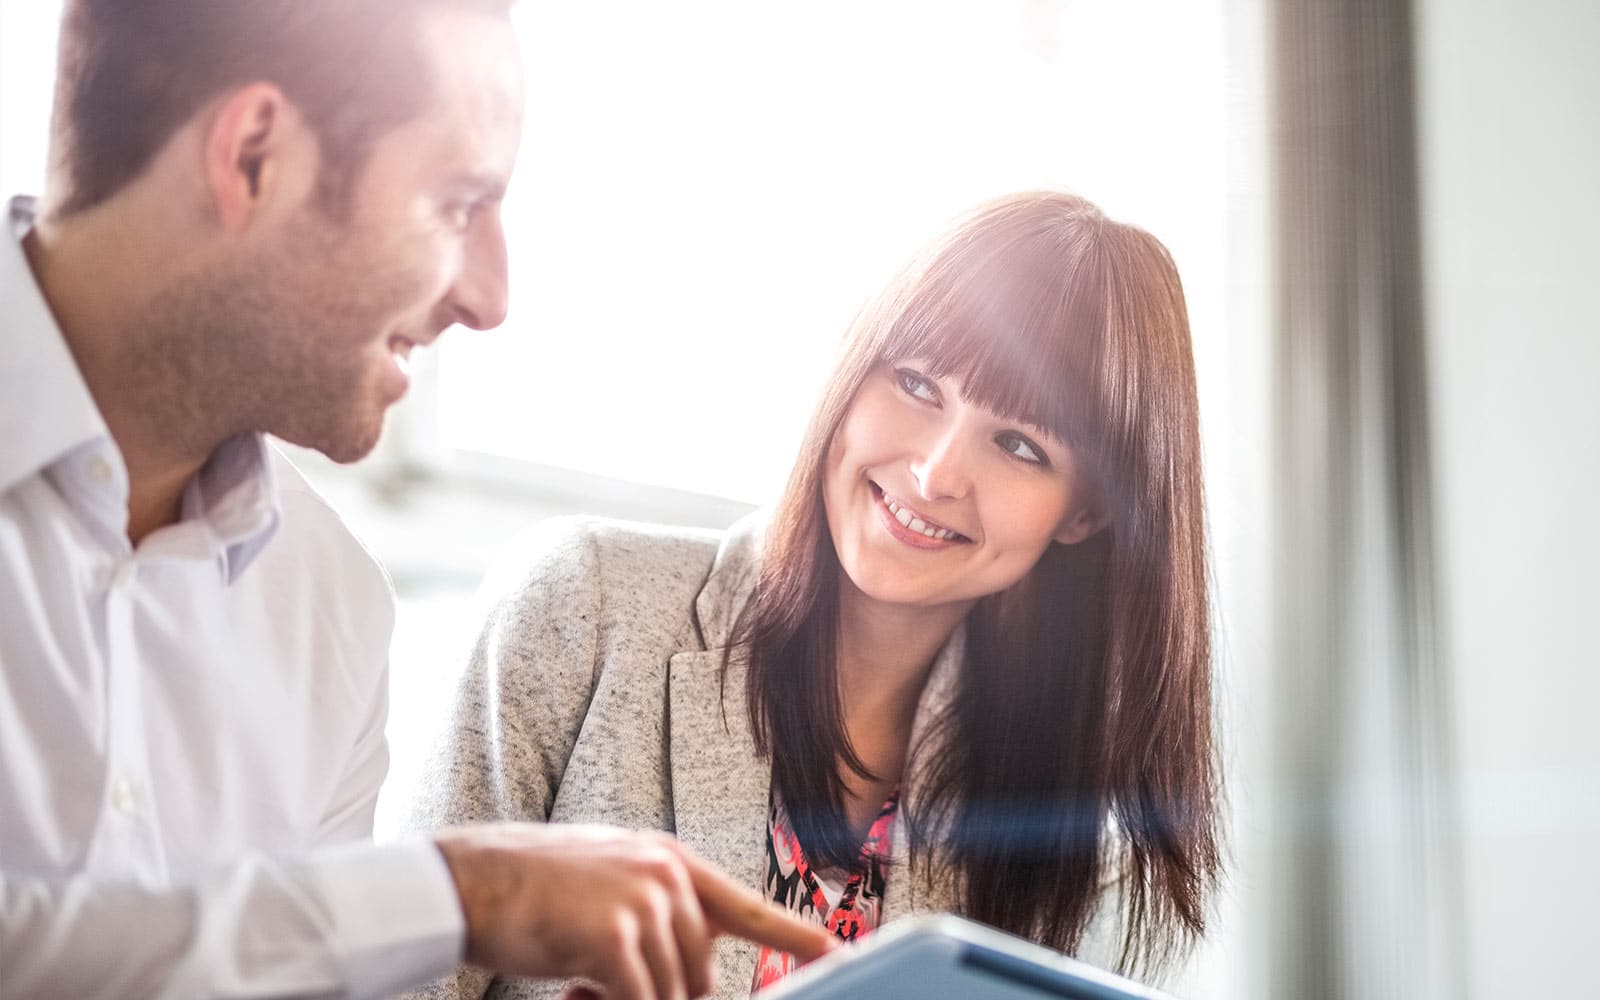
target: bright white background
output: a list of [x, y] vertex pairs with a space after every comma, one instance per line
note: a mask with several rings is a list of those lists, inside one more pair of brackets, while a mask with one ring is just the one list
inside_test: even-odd
[[709, 0], [697, 3], [524, 4], [518, 12], [529, 72], [527, 136], [509, 206], [515, 312], [500, 336], [455, 339], [443, 349], [440, 428], [446, 442], [609, 476], [760, 502], [780, 488], [811, 401], [839, 336], [860, 302], [950, 216], [996, 193], [1037, 186], [1066, 186], [1163, 235], [1184, 268], [1204, 345], [1214, 349], [1221, 330], [1225, 173], [1221, 5], [1181, 0], [1100, 3], [1024, 0], [931, 4], [923, 0], [822, 0], [798, 6]]

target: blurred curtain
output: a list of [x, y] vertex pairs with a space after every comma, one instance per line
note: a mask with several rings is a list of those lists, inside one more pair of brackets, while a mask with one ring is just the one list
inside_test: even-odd
[[1268, 994], [1295, 998], [1461, 998], [1459, 858], [1447, 691], [1438, 639], [1427, 426], [1411, 13], [1408, 4], [1368, 0], [1272, 0], [1276, 272], [1275, 373], [1279, 483], [1274, 592], [1274, 847]]

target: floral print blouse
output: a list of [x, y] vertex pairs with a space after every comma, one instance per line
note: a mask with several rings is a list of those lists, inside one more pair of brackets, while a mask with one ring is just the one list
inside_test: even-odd
[[[820, 923], [844, 941], [853, 941], [875, 929], [880, 922], [893, 823], [901, 790], [896, 787], [882, 806], [863, 843], [857, 861], [850, 870], [832, 869], [820, 872], [811, 867], [794, 832], [788, 816], [775, 792], [770, 800], [764, 888], [766, 897], [801, 917]], [[752, 993], [776, 982], [795, 968], [794, 956], [764, 946], [759, 953], [752, 985]]]

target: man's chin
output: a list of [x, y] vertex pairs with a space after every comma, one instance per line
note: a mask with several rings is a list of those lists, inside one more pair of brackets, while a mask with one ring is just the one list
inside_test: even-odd
[[320, 453], [335, 463], [350, 464], [358, 461], [371, 454], [379, 442], [384, 427], [381, 415], [377, 420], [361, 426], [346, 426], [338, 428], [296, 428], [290, 433], [278, 433], [277, 436], [288, 442]]
[[378, 442], [378, 438], [375, 434], [370, 439], [357, 443], [315, 448], [320, 452], [334, 462], [341, 464], [351, 464], [365, 458], [372, 453]]

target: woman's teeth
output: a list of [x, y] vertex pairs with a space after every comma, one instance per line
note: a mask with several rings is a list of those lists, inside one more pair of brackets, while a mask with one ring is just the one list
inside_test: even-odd
[[961, 536], [954, 532], [941, 528], [936, 528], [927, 524], [921, 519], [915, 516], [908, 510], [885, 496], [884, 502], [897, 521], [910, 530], [928, 537], [943, 540], [950, 540]]

